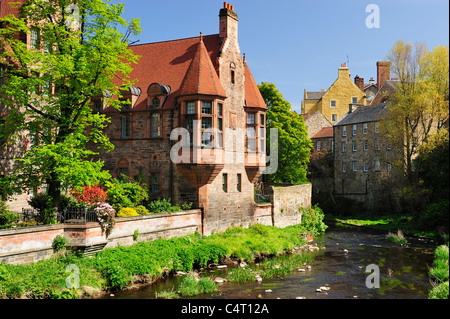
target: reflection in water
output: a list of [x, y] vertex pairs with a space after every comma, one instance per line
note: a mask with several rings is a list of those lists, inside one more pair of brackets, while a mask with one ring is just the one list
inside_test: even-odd
[[[315, 256], [310, 268], [303, 272], [295, 271], [284, 279], [278, 278], [238, 285], [231, 282], [220, 283], [220, 291], [213, 294], [195, 296], [190, 298], [235, 299], [274, 299], [278, 298], [285, 299], [301, 298], [314, 299], [342, 299], [365, 298], [388, 299], [398, 298], [405, 299], [426, 299], [431, 286], [428, 277], [428, 267], [433, 263], [433, 252], [436, 246], [409, 239], [409, 247], [401, 247], [386, 240], [386, 234], [380, 234], [330, 227], [325, 234], [315, 239], [315, 243], [323, 248], [313, 252], [301, 252]], [[181, 278], [175, 277], [139, 290], [118, 293], [112, 298], [141, 299], [150, 299], [155, 298], [155, 293], [166, 290], [176, 290]], [[374, 265], [378, 266], [380, 276], [379, 281], [379, 288], [369, 289], [366, 285], [367, 278], [375, 273], [365, 272], [368, 265]], [[226, 277], [229, 269], [211, 270], [202, 271], [201, 276], [220, 277]]]

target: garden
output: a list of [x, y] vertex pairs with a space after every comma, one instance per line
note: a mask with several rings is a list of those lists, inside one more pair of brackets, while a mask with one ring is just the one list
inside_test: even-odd
[[114, 226], [116, 217], [126, 217], [188, 210], [192, 208], [192, 203], [185, 203], [181, 205], [173, 205], [171, 199], [159, 198], [150, 202], [146, 184], [139, 183], [123, 175], [121, 179], [113, 179], [107, 182], [104, 188], [96, 185], [76, 188], [61, 195], [58, 203], [54, 202], [53, 198], [45, 193], [38, 194], [29, 200], [29, 204], [33, 209], [24, 209], [22, 214], [11, 212], [7, 207], [5, 202], [0, 202], [0, 229], [7, 229], [60, 223], [70, 218], [87, 218], [88, 213], [90, 217], [88, 221], [98, 221], [103, 230], [108, 235]]

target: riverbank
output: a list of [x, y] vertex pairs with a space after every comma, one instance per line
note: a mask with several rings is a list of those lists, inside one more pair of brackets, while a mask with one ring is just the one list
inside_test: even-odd
[[274, 256], [290, 252], [293, 248], [305, 244], [307, 240], [306, 234], [312, 232], [301, 225], [291, 226], [282, 229], [271, 226], [256, 224], [248, 228], [234, 227], [222, 233], [209, 236], [202, 236], [198, 233], [183, 237], [166, 240], [161, 239], [150, 242], [141, 242], [128, 247], [119, 247], [103, 250], [91, 258], [86, 258], [70, 252], [65, 252], [55, 257], [29, 265], [0, 265], [0, 298], [43, 299], [66, 299], [97, 298], [114, 291], [128, 289], [134, 285], [150, 284], [159, 279], [179, 271], [188, 272], [192, 270], [207, 266], [212, 263], [243, 262], [253, 262], [259, 258]]

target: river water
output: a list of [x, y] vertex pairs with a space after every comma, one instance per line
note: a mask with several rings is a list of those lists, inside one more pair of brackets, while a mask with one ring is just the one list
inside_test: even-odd
[[[211, 294], [189, 297], [193, 299], [292, 299], [299, 298], [318, 299], [426, 299], [431, 286], [428, 274], [428, 268], [432, 266], [435, 244], [415, 238], [408, 238], [408, 244], [405, 248], [387, 241], [387, 233], [330, 227], [324, 235], [315, 238], [314, 242], [320, 249], [312, 251], [302, 251], [301, 254], [311, 254], [314, 258], [310, 265], [312, 269], [307, 269], [303, 272], [295, 271], [283, 279], [277, 278], [237, 285], [231, 282], [220, 283], [218, 292]], [[156, 293], [166, 290], [175, 290], [182, 277], [174, 277], [141, 289], [117, 293], [106, 298], [129, 299], [154, 299]], [[217, 269], [212, 271], [208, 270], [201, 272], [200, 276], [221, 277], [226, 278], [228, 269]], [[377, 268], [379, 272], [379, 288], [373, 286], [377, 281]], [[327, 290], [317, 291], [319, 287], [326, 287]], [[370, 265], [375, 265], [375, 268], [365, 269]], [[300, 264], [301, 268], [307, 268]]]

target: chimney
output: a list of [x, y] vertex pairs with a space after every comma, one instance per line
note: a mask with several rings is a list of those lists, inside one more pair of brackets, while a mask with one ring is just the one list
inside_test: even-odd
[[350, 76], [349, 68], [348, 68], [346, 63], [342, 63], [340, 68], [338, 70], [338, 78], [349, 78]]
[[372, 76], [369, 81], [370, 86], [371, 85], [376, 83], [375, 82]]
[[355, 78], [354, 77], [354, 82], [356, 86], [358, 86], [359, 89], [363, 92], [364, 92], [364, 78], [360, 78], [357, 74]]
[[234, 38], [237, 42], [238, 30], [238, 16], [234, 10], [234, 6], [224, 1], [224, 5], [219, 14], [219, 35], [221, 39], [228, 38]]
[[357, 105], [355, 104], [349, 104], [349, 112], [347, 113], [352, 113], [357, 107]]
[[385, 81], [389, 80], [390, 78], [390, 62], [378, 61], [377, 64], [377, 91], [379, 91], [383, 85]]

